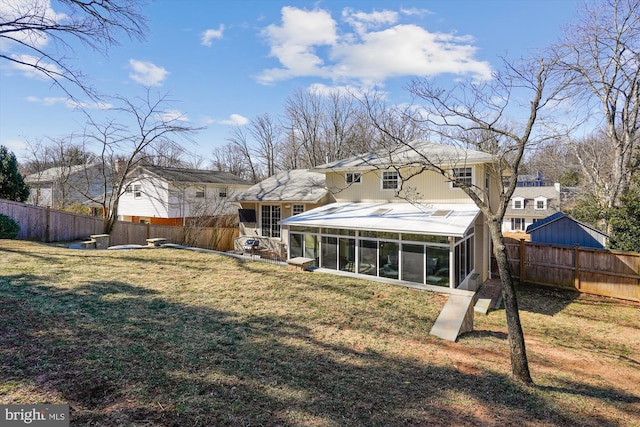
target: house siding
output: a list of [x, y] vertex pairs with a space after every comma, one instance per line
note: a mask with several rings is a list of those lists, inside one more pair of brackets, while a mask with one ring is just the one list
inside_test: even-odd
[[[396, 197], [396, 190], [382, 190], [381, 185], [381, 176], [383, 171], [362, 171], [362, 182], [358, 184], [346, 185], [345, 180], [345, 172], [330, 172], [326, 173], [327, 187], [334, 195], [337, 202], [407, 202], [401, 198]], [[455, 188], [438, 173], [430, 171], [426, 171], [405, 182], [400, 196], [413, 201], [419, 201], [445, 203], [469, 203], [470, 199], [461, 189]], [[482, 168], [474, 167], [474, 174], [478, 175], [478, 171], [483, 172]], [[400, 171], [403, 176], [409, 175], [411, 170]]]
[[119, 207], [118, 214], [124, 216], [152, 217], [169, 218], [169, 207], [166, 201], [169, 197], [168, 182], [146, 174], [141, 174], [136, 179], [129, 182], [129, 184], [132, 188], [136, 185], [140, 185], [142, 193], [141, 198], [134, 198], [134, 192], [125, 192], [121, 197]]

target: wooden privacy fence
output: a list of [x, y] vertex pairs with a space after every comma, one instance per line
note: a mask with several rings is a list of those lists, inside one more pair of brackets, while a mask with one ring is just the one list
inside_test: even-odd
[[[77, 214], [0, 199], [0, 212], [15, 219], [21, 226], [17, 239], [44, 242], [51, 242], [81, 240], [87, 239], [91, 235], [102, 234], [104, 230], [104, 220], [100, 218]], [[145, 246], [147, 238], [160, 237], [167, 238], [166, 242], [214, 250], [225, 251], [234, 249], [234, 239], [238, 237], [240, 231], [235, 228], [188, 227], [144, 224], [118, 221], [110, 234], [110, 245], [140, 244]]]
[[527, 242], [521, 240], [517, 242], [505, 242], [508, 252], [509, 260], [515, 276], [522, 283], [529, 283], [566, 289], [577, 290], [581, 292], [636, 301], [640, 301], [640, 254], [632, 252], [613, 251], [576, 246], [567, 246]]

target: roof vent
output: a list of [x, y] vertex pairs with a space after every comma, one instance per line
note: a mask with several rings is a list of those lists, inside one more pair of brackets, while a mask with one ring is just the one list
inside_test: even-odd
[[448, 217], [451, 213], [453, 211], [449, 210], [437, 210], [430, 216], [437, 217]]
[[371, 215], [380, 216], [384, 215], [385, 214], [391, 210], [392, 209], [386, 208], [379, 208], [373, 212], [372, 213]]

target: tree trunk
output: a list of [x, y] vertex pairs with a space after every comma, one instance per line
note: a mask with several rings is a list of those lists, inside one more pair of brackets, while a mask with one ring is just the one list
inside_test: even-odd
[[493, 250], [496, 259], [501, 280], [502, 297], [504, 302], [506, 315], [512, 372], [512, 376], [517, 380], [527, 385], [534, 385], [530, 374], [526, 352], [524, 336], [520, 320], [516, 295], [514, 285], [503, 236], [500, 229], [500, 223], [489, 225], [494, 249]]

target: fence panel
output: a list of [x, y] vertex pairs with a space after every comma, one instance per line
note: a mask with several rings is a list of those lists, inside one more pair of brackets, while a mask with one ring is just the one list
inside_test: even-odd
[[557, 246], [545, 244], [537, 244], [527, 243], [524, 248], [525, 258], [525, 270], [524, 274], [527, 282], [556, 286], [561, 288], [574, 289], [575, 267], [575, 251], [573, 247]]
[[101, 234], [104, 228], [104, 222], [102, 218], [90, 217], [63, 211], [49, 210], [49, 232], [48, 241], [52, 242], [63, 241], [68, 241], [82, 239], [95, 234]]
[[522, 283], [529, 283], [557, 287], [555, 288], [577, 290], [581, 292], [635, 301], [640, 301], [640, 254], [633, 252], [624, 252], [582, 247], [534, 243], [522, 241], [515, 243], [512, 239], [505, 242], [507, 247], [509, 260], [515, 276]]
[[12, 218], [18, 222], [20, 226], [20, 230], [18, 234], [17, 238], [21, 240], [40, 241], [45, 241], [47, 232], [47, 208], [29, 206], [22, 203], [0, 199], [0, 213], [4, 214]]
[[640, 257], [637, 253], [595, 250], [589, 250], [585, 248], [580, 250], [579, 268], [576, 282], [579, 290], [583, 292], [640, 301], [640, 288], [639, 284], [640, 268]]
[[[103, 233], [104, 227], [103, 219], [61, 211], [0, 199], [0, 212], [13, 218], [21, 224], [18, 239], [44, 242], [82, 240], [89, 238], [89, 236]], [[171, 243], [193, 246], [201, 248], [224, 251], [233, 249], [233, 243], [240, 231], [236, 228], [193, 228], [177, 226], [154, 225], [117, 221], [110, 235], [110, 246], [132, 244], [145, 245], [148, 237], [164, 237]]]

